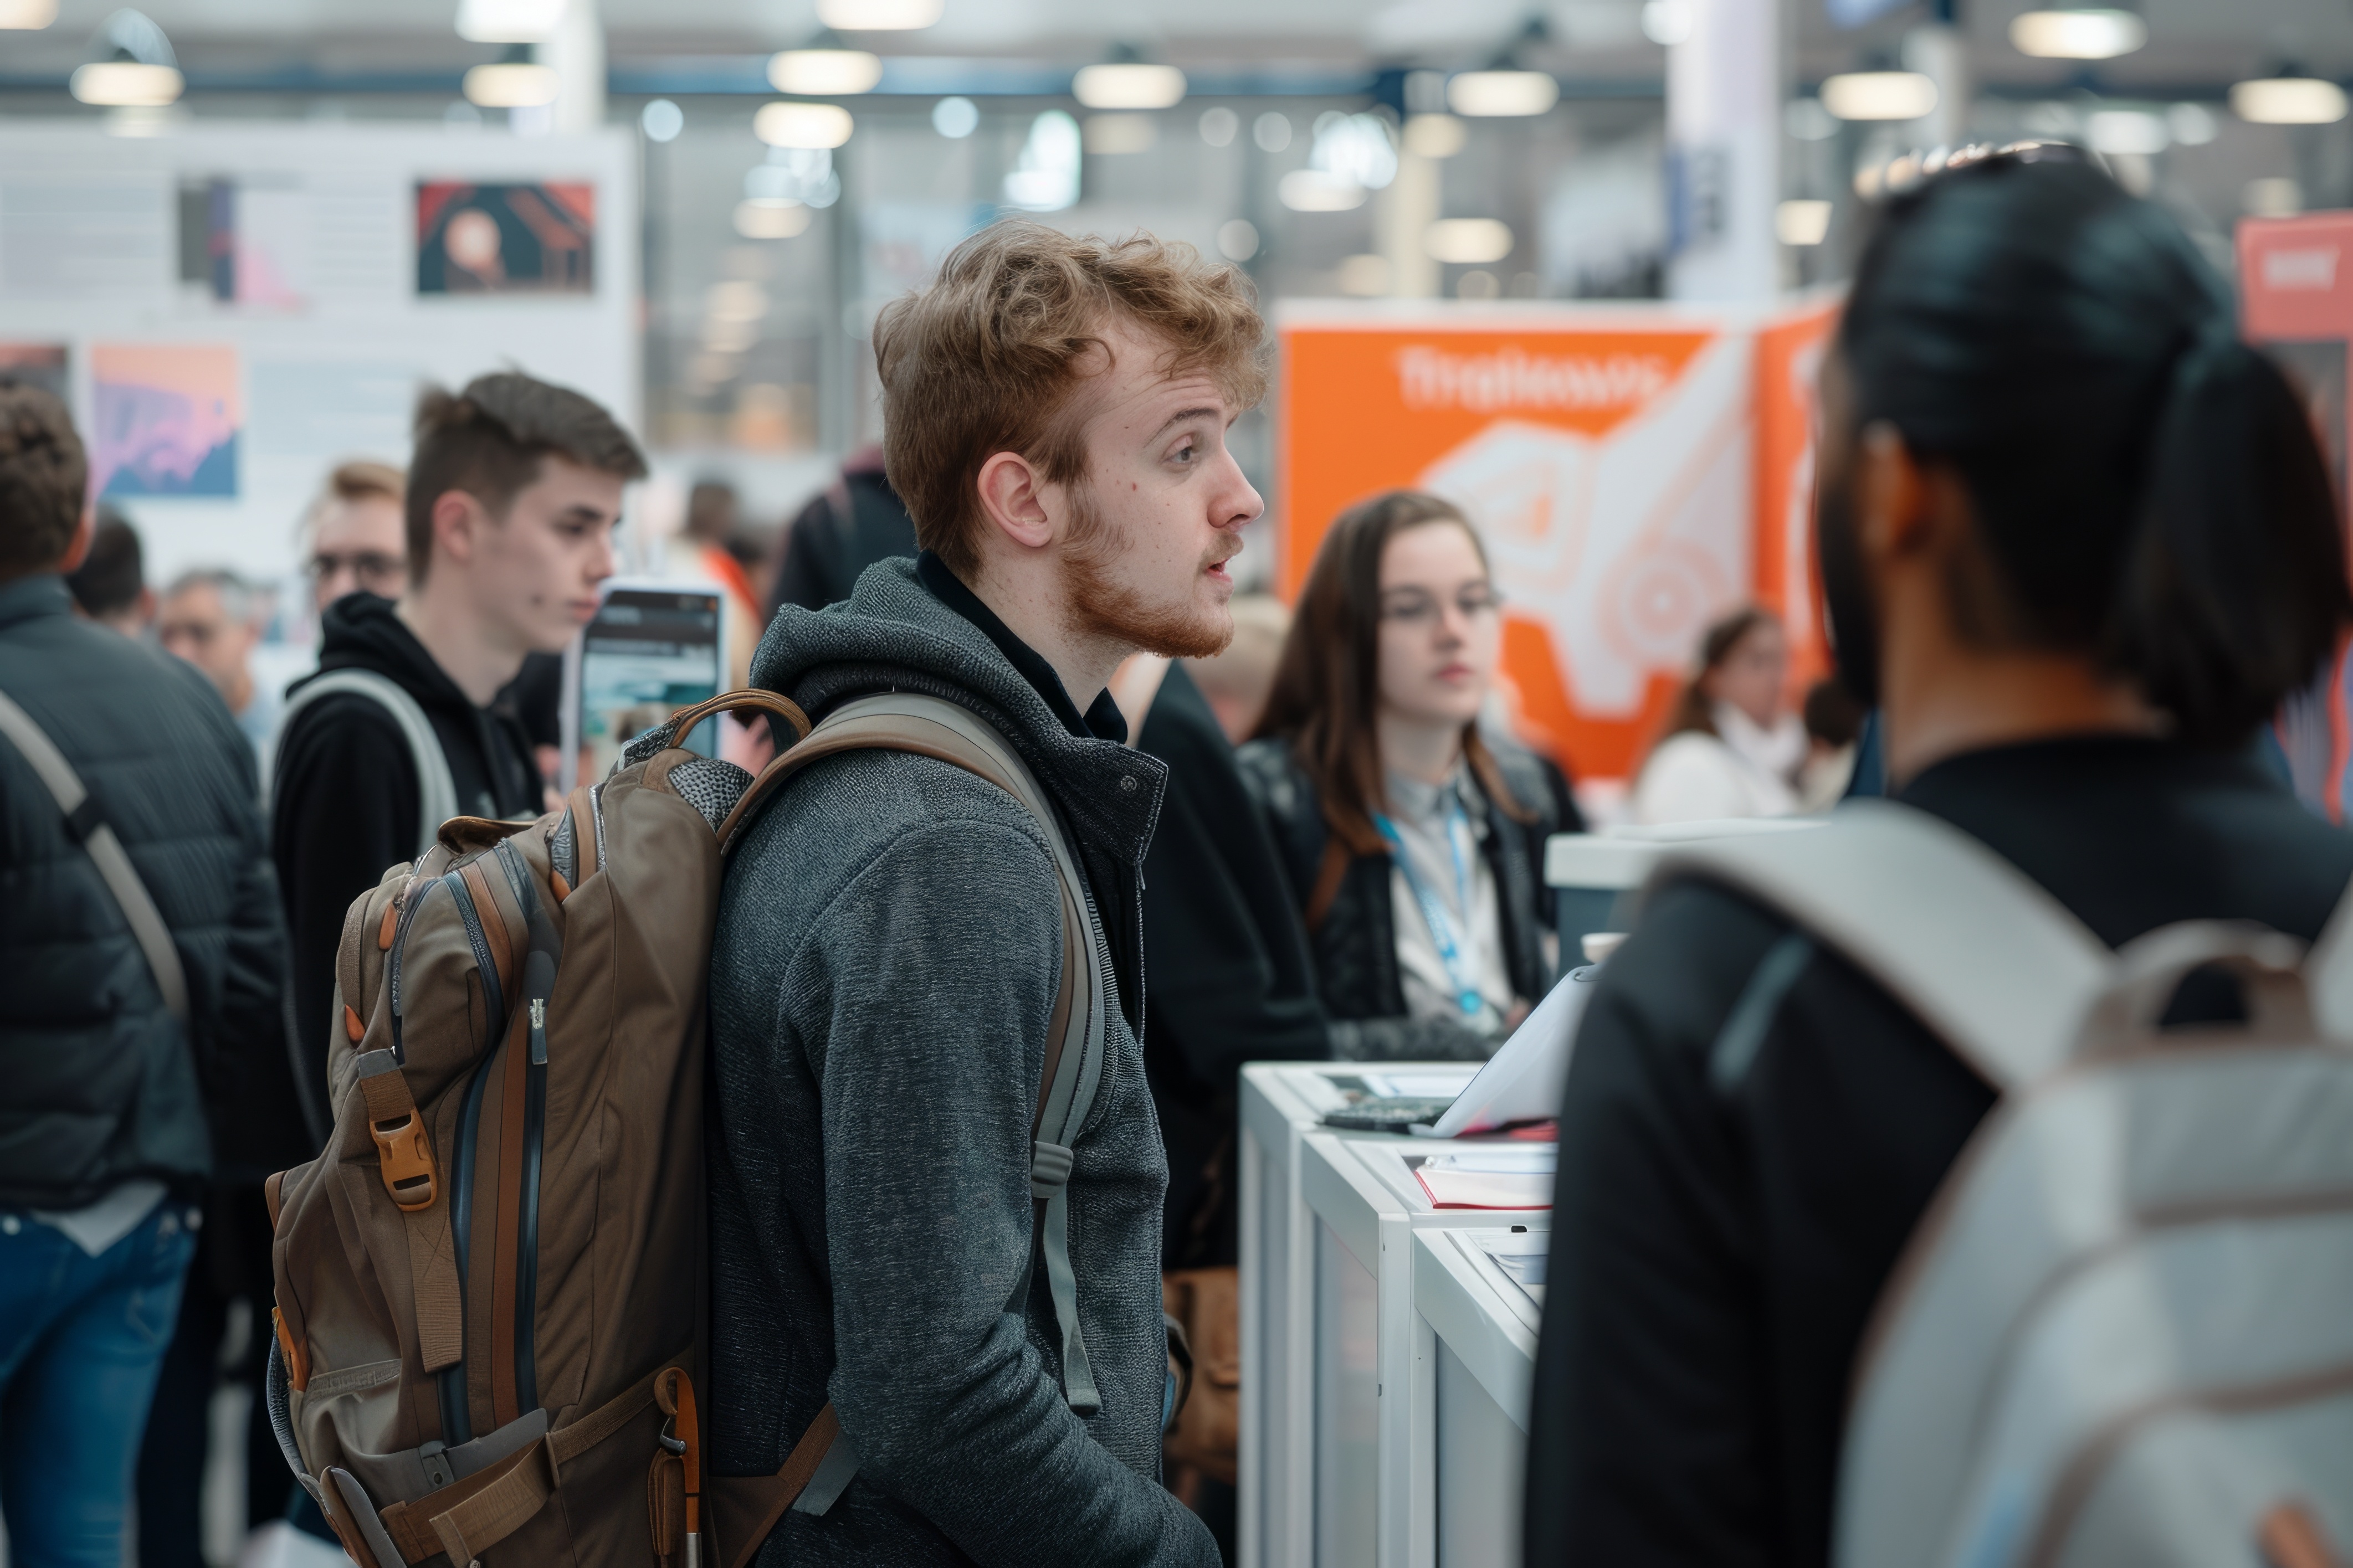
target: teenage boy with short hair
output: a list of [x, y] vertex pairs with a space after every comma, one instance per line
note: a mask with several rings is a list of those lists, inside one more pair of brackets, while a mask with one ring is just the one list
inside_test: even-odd
[[[647, 472], [640, 450], [607, 411], [582, 395], [512, 372], [479, 377], [458, 395], [429, 389], [419, 401], [406, 500], [407, 581], [397, 602], [359, 591], [329, 605], [322, 620], [320, 675], [293, 687], [276, 761], [272, 835], [290, 930], [298, 1056], [313, 1110], [324, 1110], [324, 1034], [332, 1014], [334, 957], [350, 900], [375, 885], [387, 867], [420, 854], [429, 786], [395, 705], [403, 692], [421, 715], [452, 785], [454, 812], [499, 818], [538, 814], [543, 792], [522, 725], [491, 705], [533, 651], [560, 651], [596, 612], [599, 584], [615, 571], [610, 533], [621, 511], [624, 485]], [[343, 689], [305, 699], [305, 688], [349, 670], [391, 682], [396, 694]]]
[[775, 1471], [828, 1400], [859, 1469], [824, 1513], [787, 1511], [763, 1550], [763, 1563], [1215, 1564], [1210, 1535], [1158, 1482], [1166, 1348], [1158, 1274], [1165, 1162], [1141, 1061], [1140, 868], [1160, 802], [1164, 765], [1129, 748], [1107, 679], [1131, 651], [1206, 656], [1230, 637], [1229, 561], [1262, 504], [1225, 446], [1227, 427], [1262, 393], [1261, 326], [1241, 274], [1145, 237], [1112, 244], [1009, 222], [952, 252], [934, 286], [886, 310], [876, 331], [892, 482], [913, 513], [923, 554], [871, 567], [844, 605], [782, 611], [765, 637], [754, 676], [821, 720], [843, 701], [890, 689], [943, 697], [987, 719], [1023, 759], [1059, 812], [1107, 959], [1105, 1066], [1064, 1190], [1077, 1317], [1101, 1408], [1083, 1416], [1066, 1401], [1061, 1330], [1032, 1229], [1031, 1128], [1064, 949], [1058, 879], [1044, 830], [1009, 795], [946, 763], [904, 752], [853, 751], [813, 764], [766, 807], [734, 858], [723, 894], [711, 992], [718, 1090], [711, 1159], [714, 1307], [711, 1463], [719, 1475]]

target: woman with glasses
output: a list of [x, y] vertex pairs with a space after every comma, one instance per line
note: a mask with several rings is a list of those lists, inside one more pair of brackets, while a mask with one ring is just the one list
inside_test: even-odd
[[[2271, 360], [2238, 341], [2229, 293], [2174, 219], [2066, 148], [2024, 147], [1966, 162], [1892, 197], [1862, 257], [1825, 371], [1816, 548], [1842, 684], [1881, 712], [1889, 795], [1975, 838], [2042, 888], [2112, 948], [2180, 920], [2250, 921], [2310, 942], [2353, 879], [2353, 836], [2321, 821], [2247, 755], [2255, 730], [2320, 670], [2353, 613], [2330, 478], [2300, 398]], [[1827, 1564], [1845, 1423], [1865, 1325], [1913, 1232], [1998, 1094], [1903, 1005], [1826, 942], [1723, 884], [1687, 879], [1653, 890], [1588, 1004], [1566, 1089], [1545, 1321], [1532, 1395], [1525, 1542], [1529, 1564]], [[2175, 997], [2170, 1024], [2242, 1017], [2237, 987], [2210, 970]], [[1959, 943], [1971, 914], [1948, 906]]]
[[1481, 542], [1460, 510], [1432, 496], [1396, 491], [1360, 504], [1335, 520], [1311, 568], [1256, 736], [1240, 751], [1243, 774], [1270, 825], [1308, 934], [1335, 1057], [1353, 1059], [1483, 1059], [1549, 985], [1556, 962], [1540, 875], [1543, 840], [1574, 813], [1564, 784], [1528, 752], [1482, 738], [1479, 720], [1491, 689], [1502, 643], [1499, 604]]
[[1798, 773], [1808, 759], [1807, 731], [1787, 704], [1788, 640], [1779, 619], [1762, 608], [1746, 605], [1710, 625], [1702, 639], [1697, 671], [1683, 689], [1662, 735], [1637, 777], [1630, 801], [1633, 820], [1644, 824], [1789, 815], [1799, 809]]

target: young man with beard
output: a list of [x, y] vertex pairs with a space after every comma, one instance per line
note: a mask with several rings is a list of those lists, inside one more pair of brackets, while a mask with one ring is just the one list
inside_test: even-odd
[[1165, 1160], [1143, 1071], [1140, 871], [1161, 801], [1164, 764], [1121, 744], [1127, 728], [1105, 686], [1129, 652], [1207, 656], [1230, 637], [1229, 561], [1262, 504], [1224, 445], [1227, 427], [1262, 394], [1261, 325], [1241, 275], [1145, 237], [1107, 244], [1020, 223], [994, 226], [952, 253], [933, 287], [893, 304], [877, 325], [890, 480], [913, 515], [923, 554], [871, 567], [845, 605], [780, 612], [755, 660], [754, 679], [822, 720], [841, 703], [883, 691], [919, 692], [959, 704], [994, 727], [1034, 774], [1060, 816], [1109, 973], [1102, 1085], [1071, 1152], [1067, 1229], [1079, 1334], [1101, 1403], [1066, 1394], [1062, 1331], [1032, 1230], [1031, 1129], [1063, 960], [1060, 890], [1046, 831], [1010, 795], [947, 763], [903, 752], [854, 751], [816, 763], [776, 796], [737, 850], [722, 900], [711, 986], [717, 1096], [711, 1163], [715, 1321], [710, 1462], [721, 1476], [774, 1473], [828, 1402], [858, 1468], [845, 1489], [786, 1513], [764, 1549], [768, 1563], [1203, 1563], [1219, 1561], [1207, 1530], [1158, 1484], [1166, 1353], [1158, 1279]]

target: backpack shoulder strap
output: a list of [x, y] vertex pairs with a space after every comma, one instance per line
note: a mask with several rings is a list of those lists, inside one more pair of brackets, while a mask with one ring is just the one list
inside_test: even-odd
[[[723, 856], [732, 852], [763, 805], [788, 780], [815, 762], [846, 751], [884, 749], [923, 754], [964, 769], [1007, 791], [1039, 822], [1052, 855], [1060, 895], [1063, 950], [1032, 1129], [1031, 1194], [1036, 1207], [1032, 1258], [1042, 1252], [1062, 1345], [1063, 1378], [1067, 1402], [1082, 1417], [1099, 1411], [1101, 1400], [1080, 1331], [1074, 1272], [1069, 1257], [1067, 1183], [1074, 1159], [1071, 1146], [1091, 1109], [1103, 1071], [1108, 1000], [1101, 936], [1059, 816], [1029, 769], [993, 727], [959, 704], [922, 694], [892, 691], [845, 704], [770, 763], [744, 791], [717, 830]], [[715, 1489], [735, 1526], [734, 1539], [722, 1538], [723, 1560], [741, 1568], [786, 1510], [824, 1514], [858, 1470], [860, 1462], [828, 1403], [774, 1476], [728, 1481]], [[1022, 1312], [1033, 1266], [1026, 1263], [1005, 1310]]]
[[2316, 1022], [2324, 1037], [2339, 1041], [2353, 1040], [2353, 887], [2341, 897], [2319, 936], [2314, 942], [2303, 967]]
[[330, 695], [353, 694], [375, 701], [391, 715], [407, 744], [419, 783], [420, 806], [416, 854], [422, 855], [436, 843], [440, 825], [459, 814], [452, 773], [431, 722], [413, 696], [395, 680], [376, 671], [343, 668], [321, 674], [301, 687], [288, 703], [281, 720], [281, 736], [301, 709]]
[[185, 1028], [190, 1017], [189, 996], [185, 972], [167, 924], [115, 834], [66, 757], [38, 723], [4, 692], [0, 692], [0, 732], [21, 752], [49, 792], [65, 819], [66, 831], [90, 856], [130, 927], [150, 967], [168, 1013]]
[[1926, 813], [1884, 800], [1855, 800], [1841, 805], [1821, 829], [1694, 842], [1667, 852], [1651, 875], [1645, 899], [1670, 881], [1696, 878], [1720, 882], [1778, 910], [1840, 951], [1902, 1002], [1988, 1082], [2005, 1092], [2042, 1077], [2065, 1061], [2115, 963], [2111, 951], [2058, 900], [1977, 839]]

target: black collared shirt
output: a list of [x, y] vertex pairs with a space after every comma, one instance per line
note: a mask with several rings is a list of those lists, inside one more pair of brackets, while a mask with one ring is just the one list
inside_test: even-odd
[[987, 636], [1015, 668], [1034, 688], [1073, 737], [1098, 738], [1125, 743], [1129, 727], [1107, 688], [1099, 694], [1082, 719], [1054, 668], [1008, 627], [1002, 620], [932, 552], [923, 551], [917, 556], [917, 573], [926, 590]]

